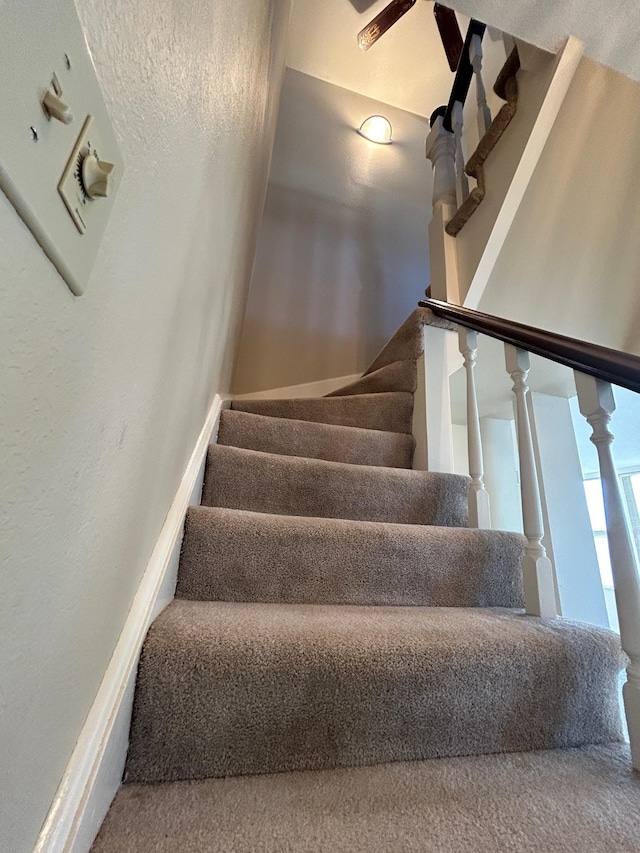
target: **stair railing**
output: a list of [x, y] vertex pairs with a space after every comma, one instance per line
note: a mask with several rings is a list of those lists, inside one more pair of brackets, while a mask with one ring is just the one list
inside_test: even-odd
[[[479, 442], [479, 426], [473, 367], [476, 360], [477, 332], [504, 342], [506, 369], [512, 380], [515, 403], [524, 533], [527, 541], [522, 567], [527, 614], [548, 617], [557, 616], [553, 569], [541, 542], [544, 534], [540, 496], [527, 402], [530, 364], [529, 354], [533, 353], [571, 368], [574, 373], [580, 411], [592, 429], [591, 439], [598, 453], [609, 549], [622, 647], [629, 659], [623, 693], [634, 767], [640, 771], [640, 569], [632, 533], [626, 517], [621, 486], [612, 455], [613, 435], [608, 428], [615, 408], [612, 384], [640, 393], [640, 357], [433, 299], [419, 303], [440, 319], [457, 324], [467, 372], [469, 455], [472, 480], [471, 493], [482, 492], [482, 451], [475, 449]], [[473, 516], [473, 496], [470, 500], [470, 520], [477, 521]]]
[[488, 130], [492, 121], [491, 112], [487, 102], [487, 96], [482, 71], [483, 52], [482, 41], [482, 35], [473, 32], [471, 39], [469, 49], [469, 57], [475, 78], [476, 84], [477, 120], [479, 139], [482, 139]]
[[444, 111], [443, 120], [444, 128], [451, 133], [453, 129], [453, 115], [455, 104], [459, 103], [464, 106], [475, 73], [480, 83], [476, 86], [479, 106], [482, 100], [482, 93], [484, 93], [484, 103], [486, 107], [486, 92], [482, 78], [482, 41], [487, 25], [476, 20], [472, 19], [469, 24], [461, 54], [456, 71], [448, 103]]
[[[430, 119], [430, 132], [426, 141], [426, 157], [432, 162], [434, 173], [434, 192], [433, 197], [434, 215], [437, 207], [440, 215], [433, 218], [434, 224], [430, 229], [430, 241], [438, 239], [446, 243], [446, 236], [456, 237], [485, 197], [484, 163], [515, 114], [517, 107], [518, 88], [516, 75], [520, 67], [518, 52], [515, 47], [506, 61], [493, 86], [494, 92], [506, 102], [492, 121], [483, 73], [483, 39], [485, 25], [472, 19], [469, 26], [448, 102], [434, 111]], [[476, 116], [479, 142], [474, 154], [467, 160], [464, 148], [464, 109], [471, 84], [475, 77], [477, 111]], [[444, 292], [443, 282], [435, 282], [438, 297], [456, 302], [457, 269], [445, 269], [443, 274], [449, 281], [450, 291]], [[455, 252], [449, 251], [449, 265]], [[470, 186], [470, 178], [475, 179], [475, 186]], [[439, 237], [439, 229], [447, 233]], [[446, 195], [447, 201], [443, 206], [442, 200]]]
[[[491, 113], [487, 101], [486, 89], [482, 73], [483, 53], [482, 41], [486, 28], [484, 24], [472, 19], [469, 24], [449, 98], [448, 104], [435, 111], [431, 118], [431, 127], [437, 122], [435, 135], [449, 134], [453, 136], [453, 155], [456, 178], [456, 205], [459, 210], [469, 195], [469, 179], [465, 170], [466, 162], [463, 141], [463, 111], [472, 81], [475, 76], [477, 109], [477, 120], [479, 139], [483, 139], [491, 124]], [[432, 159], [429, 142], [427, 148], [427, 157]]]

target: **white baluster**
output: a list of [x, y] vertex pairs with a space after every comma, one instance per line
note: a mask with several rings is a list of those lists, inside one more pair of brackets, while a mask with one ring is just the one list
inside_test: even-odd
[[557, 617], [553, 569], [542, 542], [544, 532], [538, 482], [527, 402], [528, 388], [526, 382], [530, 368], [529, 353], [505, 343], [505, 359], [507, 371], [512, 379], [516, 405], [516, 421], [520, 471], [521, 493], [524, 533], [527, 540], [522, 565], [526, 610], [528, 614], [546, 617]]
[[623, 695], [631, 745], [633, 766], [640, 771], [640, 576], [630, 533], [625, 514], [622, 493], [611, 450], [614, 435], [607, 428], [616, 405], [610, 383], [590, 377], [576, 371], [575, 378], [580, 410], [593, 430], [591, 440], [597, 449], [599, 462], [609, 548], [622, 646], [631, 661], [627, 669], [627, 680], [623, 688]]
[[453, 106], [451, 122], [455, 141], [456, 194], [457, 203], [458, 209], [469, 194], [469, 185], [468, 178], [465, 172], [465, 163], [462, 142], [463, 118], [463, 106], [460, 102], [456, 101]]
[[464, 360], [466, 374], [467, 396], [467, 426], [469, 469], [471, 480], [469, 495], [469, 527], [486, 528], [491, 528], [489, 496], [484, 486], [484, 468], [474, 370], [477, 357], [477, 332], [460, 327], [459, 332], [459, 348]]
[[478, 34], [472, 36], [469, 53], [469, 58], [475, 75], [476, 83], [477, 106], [478, 108], [477, 117], [479, 137], [481, 140], [489, 128], [492, 122], [490, 109], [487, 103], [486, 91], [482, 74], [482, 66], [483, 54], [482, 39]]

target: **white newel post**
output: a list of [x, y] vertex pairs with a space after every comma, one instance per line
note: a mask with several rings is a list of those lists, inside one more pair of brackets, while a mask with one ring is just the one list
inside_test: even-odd
[[460, 298], [457, 265], [457, 250], [455, 238], [446, 233], [445, 227], [456, 211], [456, 143], [453, 134], [443, 127], [443, 116], [437, 116], [426, 140], [426, 157], [431, 161], [433, 168], [433, 213], [429, 228], [429, 247], [431, 278], [431, 294], [434, 298], [460, 305]]
[[463, 105], [458, 100], [454, 104], [452, 112], [452, 126], [455, 142], [456, 195], [457, 206], [460, 207], [469, 194], [469, 182], [465, 170], [465, 160], [462, 142], [463, 124]]
[[483, 54], [482, 39], [478, 34], [472, 36], [469, 57], [474, 72], [476, 83], [477, 104], [478, 110], [477, 117], [479, 137], [481, 140], [491, 125], [491, 114], [490, 109], [487, 103], [486, 91], [482, 74], [482, 66]]
[[464, 366], [466, 374], [467, 400], [467, 425], [469, 472], [471, 479], [469, 494], [469, 527], [486, 528], [491, 528], [489, 496], [484, 486], [484, 467], [474, 370], [477, 357], [477, 332], [460, 327], [459, 332], [459, 348], [464, 360]]
[[441, 327], [427, 325], [423, 326], [423, 352], [418, 360], [418, 380], [416, 392], [414, 396], [413, 433], [416, 443], [413, 461], [413, 469], [453, 473], [455, 469], [454, 463], [449, 376], [450, 367], [449, 340], [453, 333]]
[[631, 745], [633, 765], [636, 770], [640, 770], [640, 577], [630, 531], [626, 519], [620, 483], [615, 467], [611, 449], [614, 437], [608, 428], [615, 405], [611, 384], [575, 371], [575, 378], [580, 411], [592, 428], [591, 440], [597, 449], [600, 469], [609, 548], [622, 646], [630, 660], [627, 670], [627, 681], [622, 689]]
[[443, 116], [437, 116], [426, 140], [426, 156], [433, 164], [433, 194], [432, 201], [434, 210], [438, 204], [456, 204], [456, 172], [455, 165], [456, 145], [454, 135], [443, 127]]
[[542, 542], [544, 532], [540, 496], [527, 403], [528, 386], [526, 382], [530, 368], [529, 352], [505, 343], [505, 361], [507, 370], [513, 382], [513, 390], [515, 397], [517, 438], [520, 467], [521, 495], [524, 533], [527, 540], [522, 565], [526, 612], [531, 615], [556, 618], [557, 614], [553, 569]]

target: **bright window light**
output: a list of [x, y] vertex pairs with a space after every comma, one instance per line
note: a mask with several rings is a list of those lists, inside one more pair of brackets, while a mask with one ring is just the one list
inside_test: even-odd
[[584, 487], [591, 524], [594, 537], [601, 578], [604, 588], [613, 588], [612, 572], [608, 547], [604, 506], [600, 478], [584, 480]]

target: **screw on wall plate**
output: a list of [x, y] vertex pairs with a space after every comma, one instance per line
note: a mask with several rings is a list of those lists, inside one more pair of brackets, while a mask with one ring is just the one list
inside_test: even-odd
[[35, 127], [31, 126], [30, 128], [32, 136], [32, 141], [37, 142], [39, 137], [37, 131]]
[[65, 66], [67, 70], [71, 70], [71, 61], [69, 55], [65, 53], [64, 56], [65, 62]]

